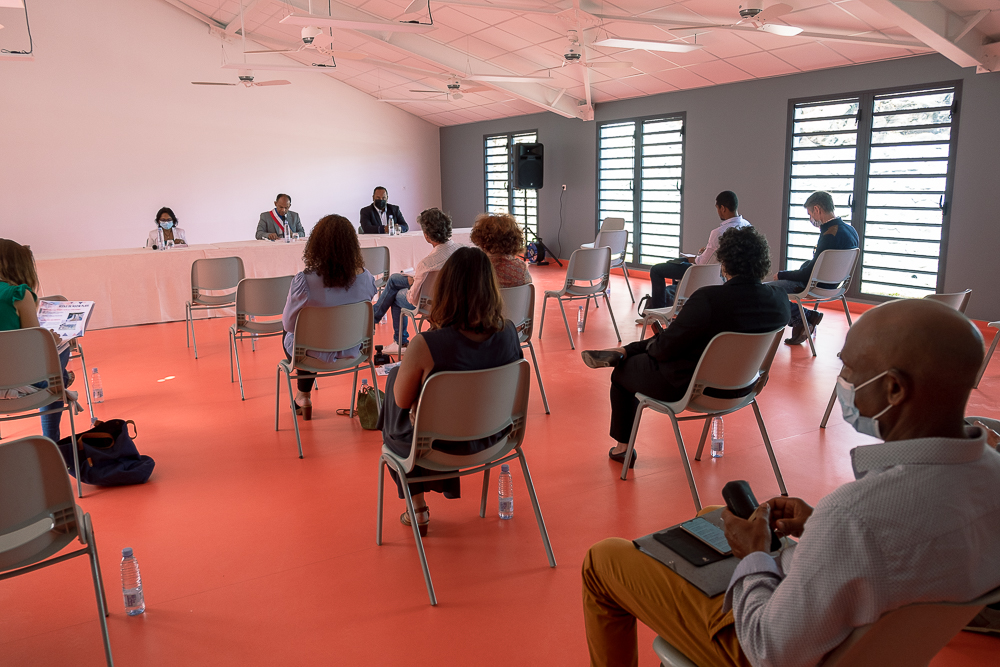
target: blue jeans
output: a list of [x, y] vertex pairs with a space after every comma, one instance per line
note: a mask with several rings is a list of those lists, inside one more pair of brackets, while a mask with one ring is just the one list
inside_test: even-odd
[[[795, 294], [803, 291], [806, 287], [804, 283], [790, 280], [777, 280], [765, 284], [776, 287], [782, 290], [787, 294]], [[791, 314], [789, 326], [795, 327], [802, 324], [800, 311], [797, 304], [791, 304]]]
[[386, 284], [382, 294], [374, 308], [374, 319], [377, 324], [385, 316], [386, 312], [391, 310], [391, 317], [394, 333], [394, 338], [400, 346], [408, 344], [408, 338], [405, 321], [401, 322], [401, 308], [411, 309], [415, 308], [400, 291], [409, 287], [409, 282], [407, 276], [400, 274], [392, 274]]
[[[60, 400], [40, 408], [43, 436], [47, 437], [58, 443], [60, 439], [60, 425], [62, 412], [56, 412], [64, 407], [64, 403]], [[63, 352], [59, 354], [59, 358], [62, 371], [64, 388], [68, 383], [68, 375], [66, 370], [71, 350], [67, 347]], [[40, 388], [48, 388], [48, 382], [42, 382], [35, 385]]]

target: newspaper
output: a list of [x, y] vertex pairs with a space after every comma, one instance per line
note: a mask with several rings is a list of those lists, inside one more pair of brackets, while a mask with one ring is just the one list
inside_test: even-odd
[[94, 301], [49, 301], [41, 300], [37, 314], [39, 325], [58, 334], [63, 342], [83, 336], [94, 306]]
[[376, 376], [388, 376], [389, 372], [394, 368], [400, 365], [401, 362], [397, 362], [376, 366]]

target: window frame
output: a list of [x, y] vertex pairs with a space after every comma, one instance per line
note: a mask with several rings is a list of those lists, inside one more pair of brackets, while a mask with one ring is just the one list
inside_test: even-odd
[[[954, 88], [954, 97], [949, 144], [949, 167], [946, 176], [942, 214], [940, 246], [935, 293], [943, 293], [946, 278], [951, 216], [957, 167], [957, 151], [962, 111], [962, 80], [949, 80], [845, 92], [789, 99], [786, 123], [786, 136], [781, 239], [778, 266], [784, 267], [787, 260], [790, 221], [791, 175], [796, 105], [856, 97], [860, 99], [857, 149], [855, 161], [854, 189], [850, 206], [851, 224], [857, 231], [862, 252], [846, 295], [851, 300], [863, 303], [881, 303], [899, 298], [892, 296], [862, 293], [861, 288], [867, 220], [866, 215], [870, 172], [873, 124], [873, 102], [877, 96], [911, 92], [915, 93], [938, 88]], [[859, 210], [861, 225], [856, 224]]]
[[[482, 161], [484, 180], [484, 204], [483, 211], [488, 213], [490, 209], [489, 202], [489, 184], [487, 156], [487, 140], [506, 137], [508, 148], [507, 189], [508, 213], [514, 215], [515, 206], [514, 202], [515, 198], [514, 178], [515, 152], [511, 149], [514, 145], [514, 138], [518, 136], [534, 134], [535, 138], [533, 143], [540, 143], [538, 128], [515, 131], [491, 133], [484, 134], [481, 145], [483, 150]], [[536, 210], [533, 233], [527, 220], [518, 220], [522, 227], [525, 237], [525, 244], [533, 241], [532, 235], [540, 237], [540, 223], [538, 213], [537, 189], [535, 189], [536, 197]]]

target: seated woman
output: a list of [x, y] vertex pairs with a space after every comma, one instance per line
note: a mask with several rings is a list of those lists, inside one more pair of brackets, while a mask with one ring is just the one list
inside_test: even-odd
[[[720, 332], [759, 333], [774, 331], [787, 325], [790, 309], [787, 294], [781, 289], [760, 283], [770, 270], [769, 248], [765, 237], [752, 226], [729, 229], [722, 235], [716, 252], [726, 282], [722, 285], [703, 287], [693, 293], [672, 323], [650, 339], [633, 342], [622, 348], [582, 351], [583, 360], [590, 368], [615, 367], [611, 377], [611, 436], [617, 444], [609, 450], [609, 458], [620, 463], [624, 460], [638, 404], [635, 394], [640, 393], [662, 401], [676, 401], [683, 397], [701, 356], [711, 339]], [[634, 466], [637, 456], [634, 449], [630, 467]]]
[[[293, 334], [299, 313], [305, 306], [328, 307], [370, 301], [376, 293], [375, 280], [364, 264], [357, 236], [350, 221], [339, 215], [328, 215], [320, 220], [311, 231], [303, 255], [305, 270], [293, 276], [282, 317], [285, 334], [283, 340], [286, 357], [290, 360], [294, 351]], [[315, 379], [301, 372], [295, 401], [297, 413], [303, 414], [305, 420], [310, 420], [312, 414], [311, 391]], [[327, 363], [346, 357], [357, 357], [360, 353], [360, 347], [336, 352], [310, 352], [306, 354]]]
[[[11, 240], [0, 238], [0, 331], [8, 331], [39, 326], [37, 315], [37, 299], [38, 279], [32, 252], [28, 246], [23, 246]], [[60, 429], [62, 401], [57, 401], [40, 409], [43, 435], [57, 442], [60, 438]], [[69, 344], [62, 341], [58, 334], [52, 332], [59, 354], [64, 386], [70, 386], [70, 377], [66, 370], [70, 354]], [[78, 398], [76, 392], [66, 392], [72, 402]], [[47, 381], [35, 386], [42, 389], [47, 388]]]
[[501, 288], [515, 287], [531, 283], [532, 279], [525, 261], [515, 256], [524, 250], [524, 235], [514, 217], [508, 214], [481, 214], [476, 219], [471, 234], [471, 241], [487, 254], [495, 270]]
[[[411, 409], [415, 410], [422, 387], [429, 376], [440, 371], [470, 371], [499, 367], [523, 358], [514, 324], [502, 318], [503, 303], [495, 273], [487, 255], [477, 248], [461, 247], [446, 261], [439, 275], [430, 318], [432, 329], [415, 336], [411, 341], [401, 364], [389, 373], [378, 427], [382, 430], [384, 444], [401, 456], [408, 456], [414, 438]], [[411, 482], [409, 486], [421, 535], [425, 535], [429, 521], [429, 511], [423, 494], [428, 491], [442, 492], [446, 498], [460, 498], [460, 478], [423, 482]], [[440, 448], [455, 454], [469, 454], [481, 451], [495, 444], [502, 433], [493, 437], [471, 442], [441, 444]], [[404, 511], [399, 520], [406, 526], [411, 526], [409, 514]], [[405, 498], [401, 484], [393, 471], [401, 500]], [[422, 470], [418, 468], [407, 475], [411, 479], [418, 478]]]
[[150, 231], [146, 245], [147, 248], [160, 249], [172, 241], [174, 245], [186, 245], [186, 236], [184, 230], [177, 227], [177, 221], [176, 217], [171, 209], [167, 207], [163, 207], [157, 212], [155, 220], [156, 227]]

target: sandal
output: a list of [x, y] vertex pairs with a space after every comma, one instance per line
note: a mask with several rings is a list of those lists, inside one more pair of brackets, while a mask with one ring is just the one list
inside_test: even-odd
[[302, 415], [305, 421], [311, 420], [312, 414], [312, 406], [311, 397], [306, 396], [301, 398], [297, 397], [294, 400], [296, 415]]
[[[426, 505], [419, 508], [414, 508], [414, 513], [418, 516], [417, 525], [421, 537], [426, 537], [430, 518], [429, 508]], [[404, 511], [400, 516], [400, 522], [407, 527], [412, 527], [409, 511]], [[420, 515], [426, 515], [426, 519], [423, 521], [420, 520]]]

